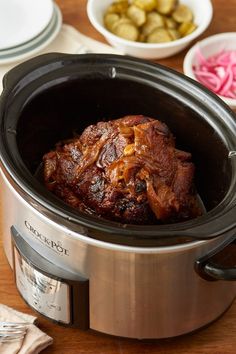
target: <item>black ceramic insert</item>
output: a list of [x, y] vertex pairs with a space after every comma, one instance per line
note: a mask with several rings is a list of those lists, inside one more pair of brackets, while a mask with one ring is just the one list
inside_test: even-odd
[[[72, 229], [85, 232], [88, 236], [116, 243], [139, 245], [156, 245], [165, 242], [173, 236], [178, 237], [183, 241], [193, 237], [208, 238], [232, 231], [236, 223], [235, 210], [234, 211], [236, 184], [235, 180], [236, 158], [228, 159], [229, 152], [236, 149], [236, 129], [235, 116], [222, 101], [198, 84], [178, 73], [164, 67], [133, 58], [109, 55], [62, 55], [57, 54], [38, 57], [12, 70], [5, 79], [5, 89], [1, 102], [1, 131], [3, 142], [0, 146], [3, 163], [7, 168], [17, 187], [29, 202], [36, 201], [47, 216], [62, 219], [64, 223], [69, 223]], [[72, 209], [49, 192], [33, 177], [44, 153], [48, 152], [58, 141], [69, 138], [75, 133], [80, 133], [87, 126], [101, 120], [108, 120], [121, 117], [128, 114], [141, 114], [156, 118], [165, 122], [176, 137], [178, 148], [191, 152], [196, 168], [196, 186], [207, 210], [207, 214], [197, 219], [172, 225], [158, 226], [126, 226], [83, 214]]]

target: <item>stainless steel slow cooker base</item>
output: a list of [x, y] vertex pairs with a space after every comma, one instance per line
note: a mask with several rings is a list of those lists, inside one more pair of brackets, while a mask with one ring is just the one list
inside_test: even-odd
[[10, 229], [15, 224], [18, 231], [31, 247], [47, 260], [76, 275], [80, 274], [85, 278], [89, 279], [89, 327], [97, 331], [113, 335], [134, 338], [164, 338], [182, 335], [200, 328], [210, 323], [223, 314], [236, 297], [236, 287], [235, 282], [218, 281], [208, 281], [203, 279], [194, 271], [193, 266], [196, 260], [207, 254], [227, 241], [225, 237], [207, 241], [200, 241], [185, 245], [148, 249], [127, 248], [119, 246], [114, 249], [104, 243], [97, 241], [88, 242], [83, 239], [83, 235], [77, 235], [41, 216], [19, 196], [6, 179], [2, 175], [1, 180], [1, 203], [3, 207], [3, 228], [2, 232], [5, 251], [10, 264], [13, 265], [12, 248]]

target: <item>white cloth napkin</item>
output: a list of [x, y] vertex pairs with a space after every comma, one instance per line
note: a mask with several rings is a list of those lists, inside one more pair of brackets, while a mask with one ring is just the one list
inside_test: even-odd
[[0, 342], [0, 354], [37, 354], [53, 343], [53, 339], [43, 332], [37, 327], [34, 324], [36, 320], [36, 317], [26, 314], [17, 311], [5, 305], [0, 304], [0, 322], [16, 322], [25, 323], [23, 322], [32, 323], [28, 328], [25, 337], [16, 341], [12, 342]]
[[[65, 53], [72, 54], [82, 54], [88, 52], [94, 53], [119, 54], [124, 54], [108, 45], [102, 43], [98, 41], [92, 39], [84, 35], [77, 30], [73, 27], [67, 24], [63, 24], [60, 32], [53, 42], [43, 50], [37, 53], [37, 55], [53, 52]], [[20, 63], [22, 61], [18, 61], [10, 64], [0, 65], [0, 94], [2, 90], [2, 79], [6, 72], [12, 68]], [[28, 58], [23, 61], [30, 59], [30, 55]]]

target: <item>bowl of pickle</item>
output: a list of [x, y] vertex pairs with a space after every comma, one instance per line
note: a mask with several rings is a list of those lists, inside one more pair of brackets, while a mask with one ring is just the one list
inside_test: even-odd
[[211, 22], [213, 12], [213, 8], [210, 0], [206, 0], [202, 1], [198, 0], [105, 0], [101, 1], [95, 0], [88, 0], [87, 7], [87, 11], [90, 21], [97, 31], [101, 33], [110, 44], [125, 54], [148, 59], [159, 59], [171, 56], [181, 51], [204, 32]]

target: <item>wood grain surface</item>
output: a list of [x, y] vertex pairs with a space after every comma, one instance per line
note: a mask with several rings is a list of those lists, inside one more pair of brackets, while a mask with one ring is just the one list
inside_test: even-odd
[[[140, 354], [206, 354], [210, 353], [219, 354], [236, 354], [236, 301], [230, 308], [222, 317], [207, 328], [201, 330], [193, 334], [183, 336], [178, 338], [158, 341], [141, 341], [116, 338], [97, 333], [90, 331], [85, 332], [78, 330], [70, 329], [58, 326], [46, 320], [39, 314], [39, 327], [49, 335], [54, 338], [54, 344], [42, 352], [46, 354]], [[86, 13], [86, 0], [56, 0], [61, 9], [63, 14], [64, 22], [72, 25], [78, 29], [83, 33], [92, 37], [98, 40], [104, 41], [101, 35], [94, 30], [88, 20]], [[13, 276], [4, 254], [1, 242], [0, 244], [0, 302], [13, 307], [17, 310], [32, 314], [35, 314], [23, 301], [17, 291], [13, 281]], [[212, 23], [202, 37], [208, 36], [212, 34], [236, 30], [236, 0], [212, 0], [214, 8], [214, 15]], [[157, 61], [160, 63], [171, 67], [181, 72], [183, 59], [185, 51], [171, 58]]]

